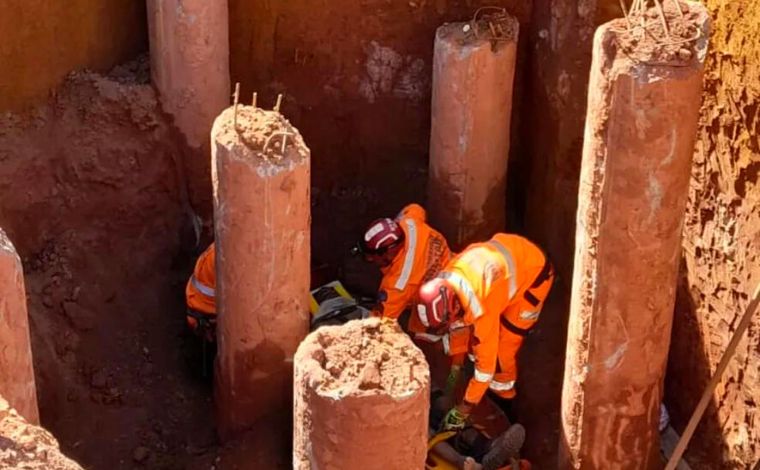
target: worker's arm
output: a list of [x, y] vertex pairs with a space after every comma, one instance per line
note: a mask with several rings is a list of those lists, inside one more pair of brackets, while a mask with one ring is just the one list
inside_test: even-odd
[[396, 283], [396, 276], [390, 276], [386, 275], [382, 280], [378, 297], [378, 304], [372, 312], [374, 316], [379, 316], [384, 318], [397, 319], [407, 307], [413, 298], [415, 291], [407, 282], [405, 289], [398, 289], [395, 287]]
[[468, 385], [464, 396], [463, 411], [467, 411], [479, 403], [485, 393], [488, 389], [496, 369], [499, 341], [499, 315], [485, 314], [475, 321], [472, 351], [475, 358], [474, 373]]

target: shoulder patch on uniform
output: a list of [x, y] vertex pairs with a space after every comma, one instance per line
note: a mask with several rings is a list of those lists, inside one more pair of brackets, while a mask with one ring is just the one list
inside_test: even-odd
[[384, 302], [388, 299], [388, 295], [386, 291], [384, 290], [380, 290], [378, 293], [377, 298], [378, 302]]

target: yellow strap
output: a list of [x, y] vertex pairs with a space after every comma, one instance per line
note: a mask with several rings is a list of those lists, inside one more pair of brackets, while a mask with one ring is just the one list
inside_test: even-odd
[[452, 437], [456, 435], [457, 431], [446, 431], [437, 434], [430, 439], [428, 443], [428, 450], [430, 450], [438, 444], [447, 440]]

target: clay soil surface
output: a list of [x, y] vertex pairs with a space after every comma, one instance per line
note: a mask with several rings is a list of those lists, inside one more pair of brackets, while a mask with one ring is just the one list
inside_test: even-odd
[[21, 115], [4, 115], [0, 131], [0, 221], [17, 247], [23, 260], [28, 293], [31, 331], [42, 424], [58, 438], [65, 453], [88, 469], [156, 468], [183, 469], [215, 452], [210, 387], [199, 378], [198, 353], [184, 332], [183, 288], [193, 259], [194, 233], [183, 214], [177, 164], [184, 153], [166, 117], [161, 114], [154, 91], [148, 86], [145, 62], [118, 68], [109, 78], [85, 72], [71, 75], [49, 103]]

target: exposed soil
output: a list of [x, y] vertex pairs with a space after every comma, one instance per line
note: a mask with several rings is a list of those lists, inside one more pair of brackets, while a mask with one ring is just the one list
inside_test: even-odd
[[[706, 1], [713, 21], [713, 31], [708, 53], [699, 136], [695, 152], [684, 233], [681, 280], [679, 285], [665, 398], [677, 430], [683, 428], [724, 351], [755, 286], [760, 278], [760, 140], [760, 2]], [[756, 316], [717, 390], [687, 454], [688, 461], [694, 469], [751, 468], [760, 460], [760, 415], [757, 411], [760, 383], [760, 319]]]
[[271, 111], [252, 106], [238, 105], [237, 109], [233, 107], [227, 109], [224, 113], [226, 117], [219, 120], [215, 136], [217, 142], [222, 145], [229, 146], [240, 143], [252, 151], [245, 155], [254, 156], [278, 166], [286, 166], [294, 161], [299, 162], [308, 157], [308, 151], [299, 132], [283, 115], [276, 111]]
[[622, 51], [631, 57], [635, 62], [645, 62], [649, 64], [654, 64], [678, 66], [685, 65], [693, 61], [699, 49], [705, 49], [697, 44], [703, 44], [709, 31], [703, 31], [701, 26], [703, 22], [700, 16], [701, 9], [693, 6], [688, 3], [677, 0], [664, 2], [662, 10], [652, 7], [641, 12], [631, 12], [626, 19], [619, 19], [614, 21], [613, 28], [620, 31], [619, 43]]
[[390, 324], [376, 320], [350, 322], [344, 326], [323, 327], [316, 332], [312, 342], [318, 344], [321, 352], [315, 351], [313, 357], [325, 373], [313, 372], [311, 378], [318, 379], [313, 387], [318, 393], [332, 396], [337, 399], [349, 395], [357, 396], [383, 394], [399, 398], [415, 393], [429, 383], [429, 374], [427, 365], [422, 355], [395, 323]]
[[214, 442], [208, 387], [193, 379], [193, 371], [187, 369], [183, 337], [183, 287], [189, 266], [180, 263], [182, 245], [193, 248], [196, 236], [182, 215], [175, 162], [181, 160], [182, 152], [167, 119], [161, 113], [153, 89], [139, 81], [146, 68], [137, 65], [119, 68], [113, 80], [87, 72], [72, 74], [51, 102], [24, 115], [4, 115], [0, 130], [0, 220], [21, 254], [25, 270], [35, 367], [42, 424], [60, 438], [62, 449], [88, 468], [131, 468], [138, 464], [151, 468], [183, 468], [190, 456]]
[[319, 468], [343, 469], [358, 468], [370, 470], [422, 468], [426, 459], [430, 386], [430, 372], [423, 354], [400, 328], [397, 322], [372, 318], [365, 320], [355, 320], [339, 326], [325, 326], [310, 334], [299, 347], [295, 358], [294, 453], [293, 468], [300, 470]]
[[45, 429], [30, 424], [19, 415], [4, 399], [0, 398], [0, 467], [6, 469], [49, 470], [81, 470], [80, 466], [62, 454], [55, 438]]

